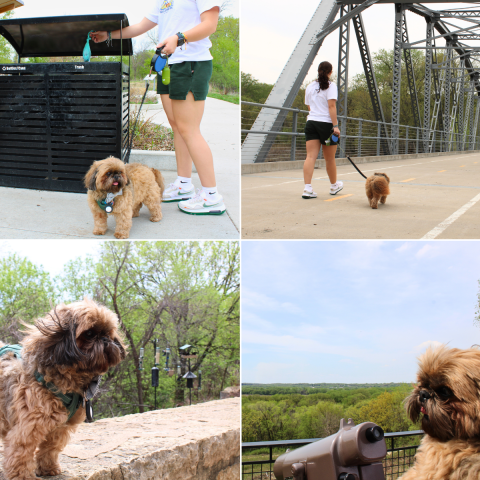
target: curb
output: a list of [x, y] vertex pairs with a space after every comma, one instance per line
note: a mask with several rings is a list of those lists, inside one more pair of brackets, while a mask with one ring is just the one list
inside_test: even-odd
[[[175, 152], [169, 151], [154, 151], [132, 150], [130, 156], [130, 163], [140, 163], [150, 167], [158, 168], [161, 171], [177, 171], [177, 166]], [[193, 164], [193, 172], [196, 172], [195, 166]]]
[[[356, 164], [360, 164], [387, 161], [392, 161], [404, 159], [411, 159], [452, 155], [480, 153], [480, 150], [470, 150], [466, 151], [442, 152], [410, 154], [403, 154], [383, 156], [352, 157], [352, 159]], [[253, 164], [242, 164], [242, 175], [287, 170], [302, 169], [304, 164], [304, 160], [297, 160], [293, 161], [268, 162]], [[336, 158], [336, 166], [345, 165], [351, 165], [347, 158]], [[316, 159], [315, 168], [325, 168], [325, 159]]]

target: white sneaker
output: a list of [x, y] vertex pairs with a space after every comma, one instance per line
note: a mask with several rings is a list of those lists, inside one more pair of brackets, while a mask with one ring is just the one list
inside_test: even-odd
[[315, 198], [317, 197], [317, 194], [312, 190], [314, 189], [309, 190], [308, 188], [305, 188], [302, 195], [302, 198], [306, 199]]
[[196, 195], [189, 200], [183, 201], [178, 204], [178, 208], [185, 213], [189, 214], [198, 215], [219, 215], [223, 214], [227, 210], [223, 202], [223, 198], [220, 194], [217, 199], [213, 201], [206, 198], [203, 189], [198, 189]]
[[163, 199], [163, 202], [177, 202], [189, 199], [194, 196], [195, 192], [194, 186], [191, 183], [187, 186], [181, 185], [177, 185], [174, 183], [170, 183], [164, 191], [162, 199]]
[[333, 195], [337, 194], [339, 192], [343, 189], [343, 182], [341, 181], [337, 181], [336, 183], [330, 186], [330, 194]]

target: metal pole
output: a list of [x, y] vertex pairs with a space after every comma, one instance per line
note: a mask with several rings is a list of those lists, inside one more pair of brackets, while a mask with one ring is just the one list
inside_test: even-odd
[[[291, 146], [291, 161], [294, 161], [296, 158], [296, 135], [294, 135], [293, 137], [292, 135]], [[297, 132], [297, 120], [298, 114], [297, 112], [293, 112], [292, 130], [292, 134]]]
[[[339, 43], [338, 66], [338, 73], [337, 86], [338, 92], [337, 113], [340, 119], [339, 127], [342, 134], [340, 137], [340, 149], [345, 152], [346, 143], [347, 115], [348, 76], [349, 44], [350, 20], [339, 27]], [[342, 5], [340, 11], [340, 18], [350, 11], [352, 6]]]
[[403, 15], [402, 4], [395, 4], [394, 54], [393, 65], [393, 76], [392, 99], [392, 154], [398, 154], [399, 150], [399, 130], [400, 108], [400, 96], [401, 74], [402, 31]]
[[430, 18], [426, 18], [427, 21], [426, 26], [426, 45], [425, 60], [424, 105], [423, 139], [424, 148], [424, 152], [429, 152], [429, 140], [430, 118], [430, 99], [431, 95], [432, 55], [432, 42], [434, 21]]
[[358, 157], [361, 157], [362, 138], [362, 119], [359, 120], [358, 135]]
[[381, 125], [379, 122], [377, 125], [377, 156], [380, 156], [380, 143], [381, 129]]
[[409, 126], [406, 126], [406, 130], [405, 147], [405, 154], [408, 154], [408, 148], [409, 132]]

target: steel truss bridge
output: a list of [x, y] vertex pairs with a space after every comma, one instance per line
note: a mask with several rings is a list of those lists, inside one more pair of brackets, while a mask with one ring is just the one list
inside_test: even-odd
[[[400, 102], [410, 101], [416, 129], [421, 129], [421, 152], [432, 152], [435, 134], [443, 136], [441, 144], [444, 151], [474, 149], [480, 108], [480, 10], [480, 2], [460, 3], [465, 7], [440, 10], [433, 10], [424, 4], [408, 3], [398, 3], [387, 0], [367, 0], [360, 4], [352, 0], [322, 0], [291, 55], [243, 143], [242, 151], [249, 152], [247, 163], [264, 162], [278, 134], [281, 130], [288, 112], [325, 38], [337, 30], [339, 37], [338, 73], [337, 79], [338, 89], [337, 109], [342, 133], [346, 131], [349, 63], [351, 25], [353, 27], [358, 45], [374, 113], [382, 140], [382, 155], [399, 154]], [[362, 11], [386, 3], [394, 3], [394, 53], [391, 126], [387, 129], [362, 16]], [[425, 50], [424, 95], [424, 105], [419, 104], [411, 52], [412, 48]], [[425, 38], [411, 42], [408, 33], [406, 11], [425, 18]], [[402, 56], [404, 61], [410, 100], [400, 98]], [[341, 137], [341, 146], [344, 151], [346, 137]], [[442, 2], [435, 1], [436, 6]]]

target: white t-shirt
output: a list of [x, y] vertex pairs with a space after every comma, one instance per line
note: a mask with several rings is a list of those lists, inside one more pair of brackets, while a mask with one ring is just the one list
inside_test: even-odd
[[305, 96], [305, 104], [310, 106], [310, 112], [307, 118], [307, 122], [309, 120], [332, 123], [332, 120], [329, 113], [328, 104], [328, 100], [334, 99], [337, 100], [337, 86], [330, 81], [328, 89], [324, 90], [320, 90], [318, 81], [315, 81], [306, 87]]
[[[201, 23], [200, 14], [217, 6], [220, 7], [222, 2], [215, 0], [155, 0], [155, 4], [150, 13], [146, 15], [147, 19], [158, 24], [158, 28], [159, 42], [179, 32], [183, 33], [196, 26]], [[208, 37], [198, 41], [194, 42], [178, 47], [172, 56], [168, 60], [169, 64], [174, 64], [189, 61], [203, 61], [212, 59], [209, 49], [212, 45]]]

